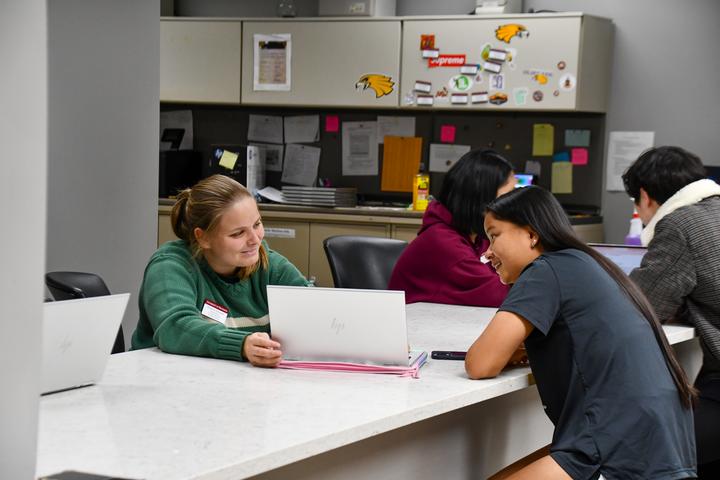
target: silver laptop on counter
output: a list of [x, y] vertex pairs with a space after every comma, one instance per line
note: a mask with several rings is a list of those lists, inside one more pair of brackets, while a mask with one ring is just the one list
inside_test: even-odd
[[631, 271], [640, 266], [642, 259], [647, 251], [647, 247], [626, 245], [590, 243], [588, 245], [608, 258], [621, 268], [625, 273], [629, 275]]
[[42, 327], [42, 347], [41, 394], [49, 393], [93, 384], [99, 381], [105, 369], [127, 305], [130, 293], [43, 303], [44, 309]]
[[422, 352], [409, 352], [405, 311], [405, 297], [402, 291], [348, 289], [311, 287], [267, 286], [271, 334], [282, 346], [283, 358], [287, 360], [338, 361], [384, 365], [410, 366]]

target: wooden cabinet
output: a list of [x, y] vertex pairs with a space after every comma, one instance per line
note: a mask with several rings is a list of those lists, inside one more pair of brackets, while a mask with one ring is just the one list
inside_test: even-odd
[[[242, 78], [242, 104], [314, 106], [330, 106], [397, 107], [400, 71], [400, 51], [401, 23], [399, 19], [372, 20], [314, 19], [284, 21], [243, 21]], [[287, 52], [290, 56], [290, 89], [286, 91], [254, 90], [255, 53], [254, 35], [286, 34], [291, 37]]]
[[[260, 210], [265, 228], [265, 239], [270, 248], [280, 253], [287, 258], [309, 279], [314, 279], [317, 286], [333, 287], [332, 277], [323, 246], [323, 241], [330, 236], [341, 235], [358, 235], [396, 238], [411, 242], [416, 236], [423, 219], [417, 215], [392, 215], [374, 214], [357, 211], [351, 213], [308, 208], [302, 209], [268, 207], [260, 205]], [[158, 246], [176, 238], [172, 231], [170, 223], [170, 206], [161, 205], [159, 209], [158, 224]], [[583, 241], [601, 243], [603, 239], [603, 227], [600, 223], [586, 223], [572, 226]]]
[[158, 221], [157, 244], [158, 247], [166, 242], [178, 239], [173, 232], [171, 224], [171, 206], [160, 206], [158, 213]]
[[263, 222], [265, 229], [265, 239], [270, 248], [280, 253], [287, 258], [307, 277], [311, 276], [309, 265], [310, 235], [310, 222], [286, 220], [270, 220], [264, 217]]
[[179, 20], [166, 18], [161, 20], [160, 29], [160, 101], [172, 102], [240, 103], [241, 22], [237, 20]]
[[418, 221], [418, 224], [410, 226], [402, 225], [392, 225], [391, 236], [393, 238], [403, 240], [409, 243], [414, 240], [417, 235], [420, 225]]
[[[435, 108], [504, 110], [570, 110], [600, 112], [606, 111], [611, 67], [612, 43], [612, 24], [609, 20], [576, 13], [487, 16], [407, 20], [403, 21], [401, 106], [421, 106]], [[425, 58], [420, 43], [435, 47], [437, 58]]]

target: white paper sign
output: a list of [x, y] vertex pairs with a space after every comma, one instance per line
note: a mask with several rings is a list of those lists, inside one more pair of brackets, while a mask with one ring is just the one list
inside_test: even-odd
[[254, 146], [248, 146], [246, 150], [247, 168], [247, 175], [246, 188], [251, 192], [255, 192], [265, 186], [265, 167], [258, 147]]
[[306, 116], [288, 116], [284, 117], [284, 133], [285, 143], [310, 143], [319, 141], [319, 115], [310, 115]]
[[283, 118], [279, 116], [272, 116], [254, 115], [249, 115], [248, 133], [247, 137], [249, 142], [260, 142], [278, 144], [283, 144]]
[[454, 93], [452, 94], [451, 95], [451, 103], [454, 104], [467, 104], [468, 102], [468, 95], [466, 94], [462, 94]]
[[254, 91], [291, 91], [291, 34], [275, 34], [271, 35], [255, 34], [253, 38], [253, 49], [254, 53], [253, 62], [254, 69], [253, 86]]
[[639, 156], [644, 151], [653, 146], [654, 142], [654, 132], [610, 132], [608, 144], [607, 169], [606, 176], [606, 189], [609, 191], [624, 191], [624, 187], [621, 176], [625, 171]]
[[257, 143], [251, 143], [249, 144], [259, 148], [261, 158], [265, 166], [265, 170], [281, 172], [282, 170], [282, 166], [284, 149], [284, 145], [267, 144]]
[[377, 116], [377, 140], [379, 144], [384, 144], [384, 136], [415, 137], [415, 117], [405, 116]]
[[377, 122], [343, 122], [342, 127], [342, 175], [346, 176], [359, 175], [378, 175]]
[[430, 144], [429, 165], [429, 170], [433, 172], [447, 172], [459, 159], [463, 155], [470, 151], [471, 147], [469, 145], [447, 144]]
[[164, 129], [175, 128], [184, 129], [184, 133], [178, 150], [193, 150], [193, 119], [191, 110], [181, 110], [179, 111], [168, 111], [160, 112], [160, 136], [161, 140], [160, 147], [160, 151], [170, 150], [170, 142], [162, 142], [162, 137]]
[[[273, 187], [267, 186], [258, 190], [257, 193], [262, 197], [273, 202], [282, 203], [286, 203], [281, 193], [282, 192]], [[267, 233], [267, 228], [265, 228], [265, 229]]]
[[279, 228], [275, 227], [269, 228], [264, 228], [265, 238], [288, 238], [292, 239], [296, 237], [296, 230], [291, 228]]
[[282, 183], [287, 183], [308, 186], [313, 186], [317, 178], [321, 149], [317, 147], [295, 144], [286, 145], [283, 171], [281, 179]]

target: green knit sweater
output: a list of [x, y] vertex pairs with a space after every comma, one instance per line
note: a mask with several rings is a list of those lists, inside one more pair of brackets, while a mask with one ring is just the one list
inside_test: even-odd
[[[143, 282], [139, 294], [140, 319], [132, 338], [132, 350], [157, 346], [164, 352], [238, 360], [243, 360], [242, 351], [246, 336], [254, 332], [269, 332], [268, 307], [266, 285], [287, 285], [306, 286], [307, 282], [303, 275], [283, 256], [271, 250], [264, 244], [268, 254], [269, 265], [267, 270], [261, 269], [247, 279], [232, 283], [215, 273], [204, 260], [194, 260], [186, 243], [180, 239], [163, 245], [153, 254], [145, 270]], [[228, 318], [225, 325], [202, 316], [201, 311], [206, 299], [229, 308]]]

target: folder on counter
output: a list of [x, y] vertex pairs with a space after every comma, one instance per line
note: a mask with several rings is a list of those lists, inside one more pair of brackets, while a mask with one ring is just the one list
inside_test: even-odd
[[387, 366], [358, 363], [344, 362], [299, 361], [285, 360], [281, 361], [277, 368], [303, 370], [328, 371], [336, 372], [367, 373], [394, 375], [402, 377], [406, 377], [419, 378], [419, 369], [426, 363], [428, 355], [423, 351], [417, 357], [413, 363], [409, 366]]

